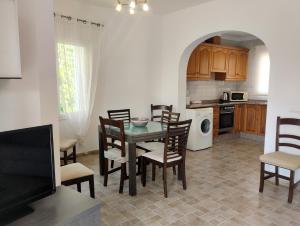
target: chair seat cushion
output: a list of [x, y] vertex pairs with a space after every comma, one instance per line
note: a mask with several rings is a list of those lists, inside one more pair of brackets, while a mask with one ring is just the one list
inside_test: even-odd
[[60, 151], [66, 151], [76, 145], [77, 141], [76, 139], [67, 139], [69, 140], [65, 140], [61, 142], [60, 147]]
[[300, 168], [300, 156], [277, 151], [278, 152], [274, 152], [266, 154], [260, 156], [260, 161], [262, 162], [283, 168], [285, 168], [291, 170], [295, 170]]
[[61, 180], [62, 182], [66, 181], [83, 177], [93, 175], [94, 173], [93, 171], [80, 163], [71, 163], [73, 164], [66, 165], [61, 167]]
[[[104, 153], [105, 158], [110, 159], [108, 160], [113, 160], [120, 163], [124, 163], [128, 162], [128, 145], [126, 145], [126, 152], [125, 157], [122, 157], [121, 154], [121, 150], [120, 150], [117, 148], [113, 148], [109, 149], [106, 151]], [[138, 157], [142, 156], [145, 152], [144, 150], [137, 148], [136, 149], [136, 157]]]
[[139, 142], [141, 143], [137, 143], [137, 147], [138, 146], [147, 150], [152, 151], [159, 151], [163, 152], [164, 150], [164, 146], [165, 144], [161, 142]]
[[[161, 151], [154, 151], [148, 152], [144, 154], [143, 153], [143, 157], [154, 160], [158, 162], [163, 163], [164, 161], [164, 152], [160, 150]], [[177, 153], [173, 153], [175, 154], [173, 155], [168, 156], [172, 159], [168, 159], [167, 161], [168, 163], [179, 160], [183, 157], [179, 156]]]

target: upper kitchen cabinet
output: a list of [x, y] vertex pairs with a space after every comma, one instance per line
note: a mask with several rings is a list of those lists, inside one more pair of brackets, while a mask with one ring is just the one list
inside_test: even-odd
[[248, 57], [248, 50], [243, 50], [245, 51], [237, 51], [237, 56], [236, 73], [236, 79], [239, 80], [245, 80], [247, 79], [247, 75]]
[[212, 59], [211, 72], [215, 72], [226, 73], [227, 71], [227, 54], [228, 50], [226, 48], [220, 47], [213, 47], [212, 50]]
[[237, 78], [237, 69], [238, 55], [237, 51], [233, 50], [229, 50], [231, 51], [228, 51], [227, 60], [227, 68], [226, 79], [229, 80], [236, 80]]
[[187, 79], [190, 80], [209, 80], [211, 76], [210, 75], [211, 55], [211, 47], [206, 45], [199, 45], [192, 53], [189, 60], [188, 64], [187, 73]]
[[0, 0], [0, 28], [1, 32], [0, 37], [0, 78], [21, 78], [21, 72], [20, 53], [19, 36], [18, 21], [17, 4], [17, 0]]
[[192, 53], [189, 60], [187, 71], [187, 80], [211, 80], [211, 72], [215, 72], [215, 80], [230, 80], [241, 81], [247, 79], [248, 49], [220, 45], [212, 44], [206, 44], [200, 44]]

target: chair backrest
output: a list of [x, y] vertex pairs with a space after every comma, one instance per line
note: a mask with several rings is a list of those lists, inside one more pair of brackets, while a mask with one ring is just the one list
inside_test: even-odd
[[176, 113], [167, 111], [162, 111], [161, 119], [161, 123], [166, 124], [172, 122], [178, 122], [180, 117], [180, 113]]
[[[173, 107], [172, 105], [166, 106], [168, 105], [155, 105], [151, 104], [151, 121], [160, 121], [161, 119], [162, 110], [163, 111], [173, 112], [172, 111]], [[159, 112], [159, 114], [156, 114], [154, 113]]]
[[107, 111], [109, 119], [117, 120], [121, 120], [125, 123], [130, 123], [131, 116], [130, 115], [130, 109], [121, 109], [119, 110], [109, 110]]
[[186, 148], [188, 139], [188, 137], [192, 121], [191, 119], [189, 120], [178, 122], [172, 122], [168, 123], [167, 132], [165, 141], [164, 152], [164, 164], [166, 164], [169, 160], [181, 157], [185, 159]]
[[[122, 120], [115, 120], [102, 118], [101, 116], [99, 117], [102, 131], [103, 137], [103, 142], [104, 150], [107, 151], [109, 147], [113, 147], [119, 149], [121, 152], [121, 156], [124, 157], [125, 157], [126, 153], [125, 148], [125, 137], [124, 124]], [[114, 133], [107, 133], [107, 129], [108, 131], [110, 129], [115, 129], [116, 132]], [[117, 141], [115, 140], [120, 141], [121, 145], [120, 145], [114, 142]]]
[[295, 148], [300, 150], [300, 145], [294, 144], [295, 143], [284, 142], [280, 142], [280, 139], [283, 138], [300, 141], [300, 136], [295, 135], [291, 134], [281, 133], [281, 131], [280, 130], [282, 125], [287, 125], [296, 126], [300, 127], [300, 119], [290, 118], [283, 118], [277, 117], [277, 121], [276, 138], [276, 151], [279, 151], [279, 147], [281, 147], [282, 146]]

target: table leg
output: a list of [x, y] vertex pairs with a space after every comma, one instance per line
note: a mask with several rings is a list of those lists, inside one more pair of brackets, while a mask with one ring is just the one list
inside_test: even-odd
[[129, 143], [129, 195], [131, 196], [135, 196], [137, 194], [136, 187], [136, 144], [134, 143]]
[[98, 134], [99, 146], [99, 172], [100, 176], [103, 176], [104, 174], [104, 168], [105, 164], [104, 161], [105, 161], [104, 157], [104, 153], [103, 138], [102, 134], [99, 130]]

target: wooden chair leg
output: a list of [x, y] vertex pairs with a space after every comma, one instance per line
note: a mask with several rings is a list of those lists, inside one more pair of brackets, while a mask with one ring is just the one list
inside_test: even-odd
[[293, 197], [294, 185], [294, 181], [295, 171], [291, 170], [290, 173], [290, 179], [289, 190], [288, 199], [288, 203], [292, 203]]
[[142, 184], [145, 188], [146, 184], [146, 180], [147, 168], [147, 162], [145, 158], [143, 156], [142, 158], [142, 178], [141, 176], [142, 180]]
[[94, 176], [90, 176], [92, 177], [89, 179], [89, 184], [90, 194], [91, 198], [95, 198], [95, 193], [94, 180]]
[[167, 168], [165, 165], [163, 168], [163, 177], [164, 191], [164, 197], [167, 198], [168, 197], [167, 186]]
[[121, 194], [123, 193], [123, 189], [124, 185], [125, 175], [126, 163], [122, 163], [121, 166], [121, 173], [120, 180], [119, 193]]
[[185, 191], [187, 187], [186, 182], [186, 176], [185, 167], [185, 163], [184, 162], [180, 164], [181, 166], [180, 165], [181, 171], [181, 175], [183, 187], [183, 188]]
[[73, 154], [72, 152], [73, 156], [73, 162], [76, 163], [77, 162], [76, 149], [76, 143], [73, 147]]
[[115, 168], [114, 167], [114, 160], [111, 160], [111, 169]]
[[77, 183], [77, 191], [80, 192], [81, 192], [81, 183]]
[[265, 167], [265, 163], [261, 162], [260, 178], [260, 183], [259, 192], [262, 193], [264, 189], [264, 177]]
[[156, 167], [155, 163], [152, 163], [152, 181], [155, 181], [156, 173]]
[[178, 180], [182, 180], [182, 173], [181, 164], [178, 164], [178, 173], [177, 174]]
[[141, 157], [139, 157], [138, 160], [138, 168], [137, 175], [140, 175], [141, 173], [141, 160], [142, 162]]
[[106, 187], [107, 186], [108, 176], [108, 159], [105, 159], [104, 162], [104, 166], [105, 164], [104, 169], [104, 186]]
[[67, 155], [67, 151], [64, 151], [64, 158], [63, 156], [64, 165], [67, 165], [68, 164], [68, 160], [66, 159], [68, 159]]
[[279, 185], [279, 168], [277, 165], [275, 168], [275, 184], [278, 185]]
[[175, 166], [171, 167], [173, 168], [173, 175], [176, 175], [176, 167]]

